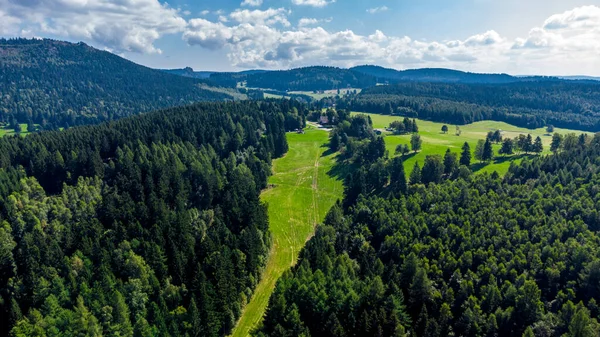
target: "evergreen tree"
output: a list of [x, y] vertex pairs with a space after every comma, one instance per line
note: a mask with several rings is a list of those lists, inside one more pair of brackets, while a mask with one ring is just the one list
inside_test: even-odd
[[490, 139], [486, 139], [484, 145], [482, 157], [483, 161], [490, 161], [493, 159], [494, 155], [492, 145], [492, 143]]
[[415, 133], [411, 136], [411, 148], [415, 153], [421, 150], [422, 144], [422, 140], [419, 134]]
[[341, 139], [337, 132], [334, 132], [331, 137], [330, 140], [330, 150], [334, 152], [336, 152], [340, 149], [341, 145]]
[[421, 182], [425, 184], [434, 183], [439, 183], [442, 181], [442, 177], [444, 173], [444, 163], [440, 155], [428, 155], [425, 160], [424, 165], [421, 171]]
[[558, 134], [559, 133], [554, 133], [552, 137], [551, 148], [550, 148], [553, 153], [557, 153], [561, 147], [562, 143], [562, 139], [563, 139], [562, 135]]
[[462, 147], [462, 150], [459, 163], [461, 164], [459, 165], [470, 166], [471, 162], [471, 152], [470, 145], [467, 143], [469, 142], [465, 142]]
[[542, 152], [543, 152], [543, 144], [541, 139], [538, 135], [535, 140], [532, 146], [531, 151], [538, 154]]
[[407, 183], [404, 168], [404, 164], [402, 158], [396, 157], [391, 159], [391, 162], [389, 166], [390, 184], [391, 188], [395, 191], [399, 191], [403, 194], [406, 194], [407, 187]]
[[513, 153], [513, 141], [509, 138], [507, 138], [503, 140], [501, 148], [499, 151], [499, 154], [506, 155], [512, 155]]
[[458, 161], [457, 156], [456, 154], [451, 152], [448, 148], [444, 156], [444, 173], [449, 175], [453, 173], [458, 167]]
[[447, 125], [443, 125], [441, 129], [441, 130], [445, 135], [448, 131], [448, 127]]
[[413, 169], [410, 176], [409, 181], [411, 185], [420, 184], [421, 182], [421, 170], [417, 161], [415, 164], [413, 167]]
[[476, 146], [475, 151], [475, 158], [480, 161], [484, 161], [484, 153], [485, 145], [488, 140], [484, 141], [485, 140], [479, 140]]

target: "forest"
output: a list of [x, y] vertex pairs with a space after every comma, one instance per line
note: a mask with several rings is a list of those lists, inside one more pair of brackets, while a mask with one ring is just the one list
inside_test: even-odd
[[63, 127], [98, 123], [162, 108], [188, 104], [198, 101], [211, 101], [233, 99], [230, 95], [222, 91], [209, 90], [212, 84], [204, 80], [183, 77], [144, 67], [122, 58], [112, 53], [95, 49], [82, 43], [74, 44], [62, 41], [30, 39], [0, 39], [0, 123], [30, 123], [37, 124], [48, 130]]
[[600, 135], [574, 137], [571, 141], [553, 144], [554, 154], [527, 159], [518, 164], [513, 163], [504, 178], [496, 174], [472, 174], [462, 155], [458, 163], [456, 154], [450, 164], [439, 156], [430, 156], [406, 178], [401, 157], [388, 159], [366, 116], [341, 114], [339, 125], [331, 134], [331, 142], [345, 141], [334, 146], [344, 154], [349, 144], [359, 142], [370, 156], [356, 165], [346, 178], [344, 199], [334, 206], [301, 253], [299, 263], [279, 280], [262, 325], [254, 332], [255, 336], [555, 336], [598, 336], [600, 332], [600, 235]]
[[346, 88], [350, 87], [355, 88], [364, 88], [376, 85], [376, 81], [375, 77], [346, 69], [334, 67], [315, 66], [309, 67], [278, 71], [263, 71], [232, 73], [219, 73], [210, 75], [210, 80], [222, 85], [234, 86], [238, 82], [246, 82], [246, 86], [250, 88], [256, 88], [271, 89], [283, 91], [312, 91], [338, 89]]
[[356, 111], [407, 116], [460, 125], [485, 120], [503, 121], [520, 127], [537, 128], [552, 125], [559, 127], [595, 132], [600, 130], [600, 82], [582, 81], [543, 80], [504, 84], [459, 84], [437, 83], [404, 83], [386, 86], [377, 86], [363, 90], [358, 96], [340, 99], [336, 102], [338, 107]]
[[259, 200], [259, 192], [266, 187], [272, 159], [283, 155], [287, 150], [285, 131], [303, 127], [304, 107], [292, 101], [248, 101], [237, 103], [205, 103], [169, 109], [96, 125], [33, 134], [26, 137], [8, 136], [0, 139], [0, 320], [0, 336], [225, 336], [230, 332], [260, 279], [271, 243], [266, 205]]

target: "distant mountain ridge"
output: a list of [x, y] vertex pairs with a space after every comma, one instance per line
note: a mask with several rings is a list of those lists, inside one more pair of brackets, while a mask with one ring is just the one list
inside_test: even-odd
[[166, 71], [184, 76], [208, 78], [213, 82], [223, 86], [234, 87], [239, 83], [245, 83], [247, 87], [278, 90], [283, 91], [314, 91], [349, 88], [366, 88], [381, 84], [391, 84], [407, 82], [444, 83], [471, 84], [503, 84], [534, 81], [592, 80], [596, 78], [583, 76], [563, 77], [531, 76], [514, 76], [502, 73], [495, 74], [475, 73], [443, 68], [430, 68], [399, 70], [373, 65], [363, 65], [346, 69], [337, 67], [315, 66], [285, 70], [250, 70], [239, 72], [195, 72], [190, 68]]
[[418, 69], [398, 70], [370, 65], [364, 65], [351, 68], [349, 70], [358, 72], [376, 77], [378, 80], [396, 82], [430, 82], [453, 83], [506, 83], [519, 82], [525, 80], [506, 74], [490, 74], [474, 73], [442, 68], [426, 68]]
[[72, 43], [47, 39], [0, 39], [0, 123], [31, 123], [40, 124], [44, 128], [53, 128], [96, 123], [143, 112], [201, 101], [230, 100], [234, 98], [222, 88], [213, 88], [209, 81], [172, 75], [136, 64], [109, 52], [99, 50], [82, 43]]

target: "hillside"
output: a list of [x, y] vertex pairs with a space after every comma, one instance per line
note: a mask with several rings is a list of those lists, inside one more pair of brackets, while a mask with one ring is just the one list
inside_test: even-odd
[[367, 116], [357, 116], [337, 125], [332, 132], [332, 141], [341, 133], [340, 142], [329, 143], [343, 154], [362, 149], [353, 159], [357, 167], [344, 181], [344, 200], [331, 208], [324, 221], [300, 254], [297, 266], [282, 276], [270, 300], [268, 310], [255, 337], [296, 336], [588, 336], [600, 336], [599, 284], [600, 266], [600, 217], [598, 212], [600, 173], [600, 136], [567, 135], [551, 155], [539, 156], [511, 165], [503, 178], [496, 174], [472, 174], [463, 152], [459, 160], [456, 152], [443, 155], [430, 155], [406, 177], [402, 157], [388, 158], [382, 139], [373, 136]]
[[339, 100], [338, 106], [356, 111], [385, 114], [396, 114], [454, 124], [465, 124], [485, 120], [501, 121], [526, 128], [539, 128], [548, 125], [571, 129], [595, 132], [600, 131], [600, 82], [586, 81], [543, 80], [500, 84], [462, 84], [440, 83], [402, 83], [393, 85], [372, 87], [364, 90], [355, 98]]
[[376, 85], [376, 81], [374, 77], [351, 71], [347, 69], [333, 67], [316, 66], [310, 67], [274, 71], [252, 70], [235, 73], [215, 73], [210, 76], [210, 80], [221, 85], [231, 86], [241, 82], [245, 82], [247, 87], [252, 88], [256, 88], [271, 89], [283, 91], [313, 91], [328, 90], [342, 88], [364, 88]]
[[217, 100], [232, 99], [227, 93], [213, 91], [201, 80], [176, 76], [135, 64], [109, 52], [97, 50], [82, 43], [75, 44], [52, 40], [0, 39], [0, 118], [0, 122], [16, 123], [14, 122], [39, 124], [44, 128], [52, 128], [95, 123], [171, 106], [181, 105], [203, 100]]
[[385, 68], [378, 66], [367, 65], [350, 68], [351, 72], [352, 71], [376, 77], [379, 82], [387, 82], [391, 83], [398, 82], [436, 82], [459, 83], [508, 83], [526, 80], [526, 78], [519, 78], [504, 74], [486, 74], [472, 73], [449, 69], [437, 68], [412, 69], [399, 71], [394, 69]]
[[86, 336], [227, 336], [260, 279], [271, 245], [267, 207], [258, 197], [267, 186], [267, 178], [271, 173], [271, 160], [282, 156], [288, 149], [285, 128], [298, 129], [302, 121], [295, 106], [286, 101], [262, 103], [244, 102], [203, 103], [145, 114], [90, 126], [75, 127], [68, 130], [43, 132], [24, 137], [5, 137], [0, 140], [0, 336], [29, 336], [37, 335]]
[[208, 71], [195, 71], [191, 68], [189, 67], [185, 67], [187, 68], [177, 69], [161, 69], [161, 71], [171, 74], [187, 77], [203, 79], [207, 79], [209, 78], [211, 74], [215, 73], [216, 72]]

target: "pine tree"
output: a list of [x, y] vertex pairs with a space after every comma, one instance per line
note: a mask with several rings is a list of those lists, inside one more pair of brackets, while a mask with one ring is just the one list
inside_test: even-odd
[[479, 140], [476, 146], [475, 151], [475, 158], [480, 161], [484, 161], [484, 150], [486, 141], [482, 140]]
[[451, 152], [449, 148], [447, 150], [444, 157], [444, 173], [447, 174], [451, 174], [456, 170], [458, 166], [457, 163], [457, 156], [456, 154]]
[[442, 177], [444, 172], [444, 164], [442, 159], [440, 155], [428, 155], [425, 160], [424, 165], [421, 171], [421, 182], [425, 184], [434, 183], [439, 183], [442, 181]]
[[500, 154], [505, 155], [509, 155], [513, 154], [513, 141], [509, 138], [503, 140], [501, 148], [499, 151]]
[[562, 144], [563, 137], [559, 134], [558, 133], [554, 133], [552, 139], [550, 150], [554, 153], [558, 152]]
[[484, 144], [482, 159], [487, 162], [492, 160], [494, 156], [493, 152], [492, 143], [490, 139], [486, 139], [485, 143]]
[[421, 182], [421, 170], [417, 161], [415, 164], [411, 173], [410, 178], [409, 180], [411, 185], [418, 184], [422, 183]]
[[470, 166], [471, 162], [471, 153], [470, 144], [469, 146], [468, 142], [465, 142], [462, 147], [462, 150], [460, 158], [460, 165], [469, 166]]
[[538, 154], [542, 152], [543, 150], [543, 144], [541, 139], [538, 135], [535, 140], [532, 146], [531, 151]]
[[528, 327], [525, 331], [522, 336], [525, 337], [535, 337], [533, 330], [532, 331], [531, 327]]
[[406, 176], [405, 174], [403, 161], [400, 157], [396, 157], [391, 160], [391, 163], [389, 168], [390, 180], [390, 185], [394, 191], [399, 191], [403, 194], [406, 194], [407, 186]]
[[422, 140], [419, 134], [415, 133], [411, 136], [411, 145], [412, 151], [416, 152], [415, 153], [421, 150], [422, 144]]
[[189, 305], [187, 315], [188, 313], [188, 321], [190, 329], [190, 336], [196, 337], [201, 336], [202, 327], [200, 318], [200, 314], [196, 304], [195, 298], [192, 298]]

